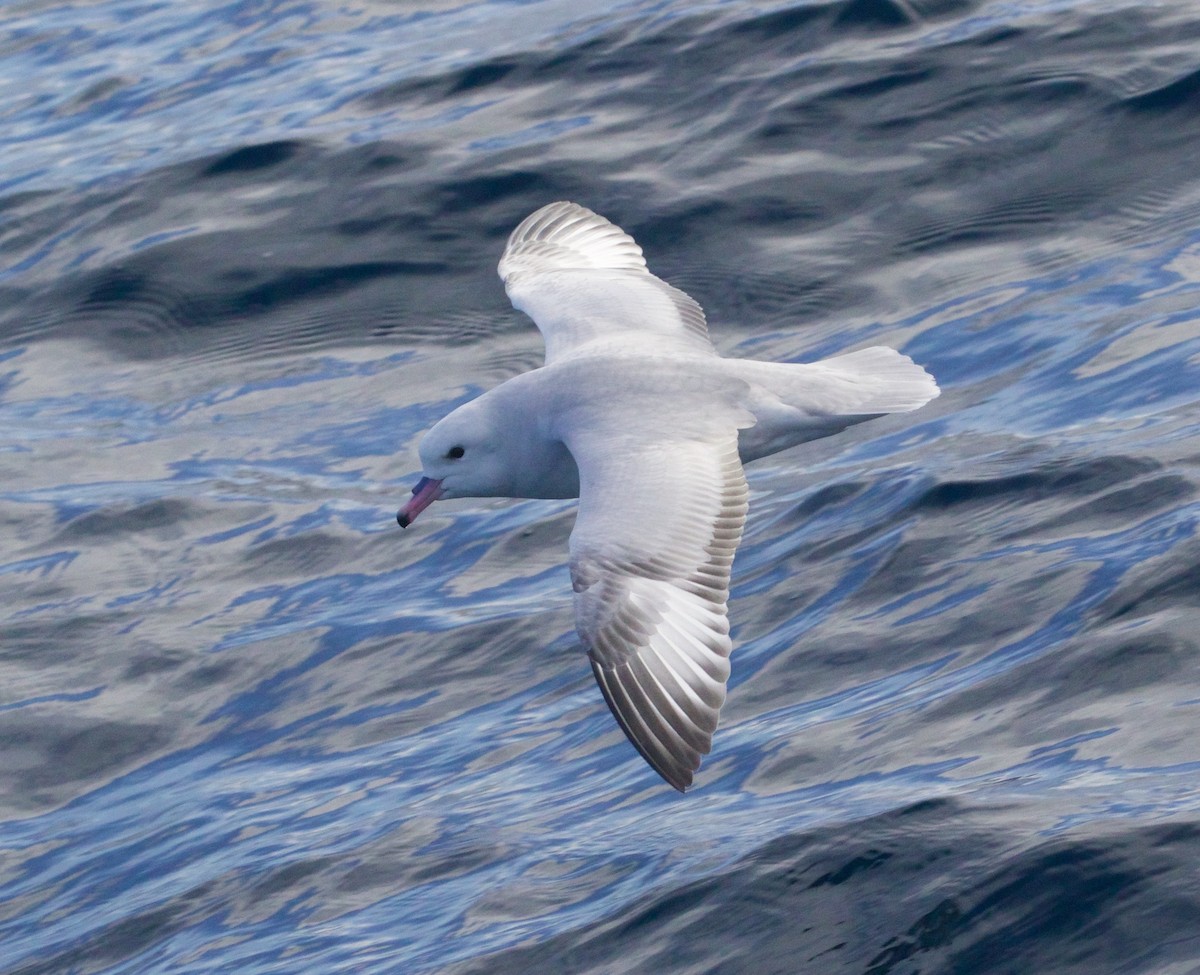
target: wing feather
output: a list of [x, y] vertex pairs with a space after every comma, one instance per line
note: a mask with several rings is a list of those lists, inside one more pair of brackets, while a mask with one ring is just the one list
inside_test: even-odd
[[[655, 470], [655, 482], [634, 499], [625, 480], [627, 466], [596, 461], [599, 451], [575, 448], [581, 476], [581, 509], [571, 540], [571, 572], [576, 595], [576, 625], [587, 648], [598, 685], [622, 730], [645, 760], [671, 785], [683, 792], [710, 748], [726, 693], [731, 648], [726, 610], [731, 564], [746, 516], [748, 491], [737, 453], [736, 429], [724, 437], [630, 445], [632, 467]], [[666, 450], [675, 461], [668, 469], [650, 462]]]
[[533, 271], [596, 269], [646, 271], [646, 264], [640, 247], [630, 236], [603, 217], [577, 204], [561, 201], [546, 205], [524, 219], [511, 234], [498, 268], [500, 276], [505, 282], [514, 274]]
[[691, 297], [649, 273], [640, 247], [629, 235], [598, 214], [574, 203], [560, 202], [547, 205], [529, 216], [513, 231], [497, 268], [514, 307], [530, 316], [544, 336], [547, 364], [588, 347], [588, 352], [596, 352], [598, 344], [627, 349], [635, 344], [644, 350], [715, 355], [702, 309]]
[[691, 781], [691, 776], [676, 775], [673, 771], [679, 764], [649, 731], [629, 697], [613, 672], [603, 670], [593, 658], [592, 665], [594, 674], [607, 704], [627, 738], [647, 763], [658, 772], [670, 784], [681, 792]]

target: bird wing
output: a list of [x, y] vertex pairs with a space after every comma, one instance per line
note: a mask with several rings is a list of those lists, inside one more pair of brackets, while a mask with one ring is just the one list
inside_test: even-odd
[[555, 202], [532, 213], [512, 233], [497, 269], [513, 305], [532, 318], [545, 339], [547, 365], [588, 346], [588, 352], [637, 346], [641, 351], [715, 355], [701, 307], [690, 297], [650, 273], [636, 241], [602, 216], [571, 202]]
[[684, 418], [679, 424], [659, 425], [655, 436], [635, 438], [604, 424], [585, 426], [565, 439], [580, 469], [580, 510], [569, 544], [577, 629], [587, 648], [597, 682], [618, 723], [640, 754], [667, 782], [682, 792], [690, 784], [704, 754], [708, 754], [726, 691], [732, 645], [726, 613], [731, 566], [747, 513], [748, 490], [739, 458], [736, 422], [691, 424]]

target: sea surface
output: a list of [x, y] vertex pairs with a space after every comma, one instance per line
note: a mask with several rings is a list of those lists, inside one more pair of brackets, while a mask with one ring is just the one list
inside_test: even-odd
[[[1200, 8], [1191, 0], [629, 0], [328, 0], [6, 0], [0, 15], [0, 964], [2, 975], [252, 975], [606, 973], [1186, 975], [1200, 969]], [[733, 680], [715, 747], [686, 796], [669, 789], [632, 751], [608, 713], [574, 634], [566, 554], [573, 502], [444, 501], [402, 533], [393, 518], [419, 471], [418, 436], [453, 406], [542, 361], [539, 334], [507, 301], [494, 269], [508, 232], [530, 211], [559, 198], [591, 206], [637, 237], [654, 271], [698, 299], [722, 354], [788, 361], [888, 343], [928, 367], [943, 395], [918, 413], [883, 418], [751, 466], [751, 511], [732, 584]]]

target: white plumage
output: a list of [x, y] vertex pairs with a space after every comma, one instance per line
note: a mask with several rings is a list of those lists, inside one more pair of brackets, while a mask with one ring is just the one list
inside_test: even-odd
[[546, 343], [546, 365], [503, 384], [444, 418], [422, 439], [421, 456], [426, 475], [397, 517], [404, 526], [438, 496], [580, 497], [578, 518], [569, 543], [577, 627], [603, 695], [622, 729], [646, 761], [673, 787], [684, 791], [711, 745], [725, 695], [732, 647], [726, 610], [731, 567], [746, 517], [749, 494], [741, 464], [887, 412], [914, 410], [939, 394], [933, 378], [902, 354], [880, 346], [809, 364], [783, 364], [721, 358], [711, 345], [702, 309], [690, 297], [649, 273], [637, 242], [601, 216], [570, 202], [543, 206], [514, 229], [498, 268], [513, 305], [534, 319]]

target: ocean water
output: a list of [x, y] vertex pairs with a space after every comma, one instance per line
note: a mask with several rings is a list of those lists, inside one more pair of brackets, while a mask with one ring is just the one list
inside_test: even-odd
[[[587, 3], [544, 0], [155, 3], [151, 0], [8, 0], [0, 17], [0, 965], [3, 975], [377, 973], [1171, 973], [1200, 972], [1200, 98], [1200, 12], [1190, 0], [851, 0]], [[444, 501], [402, 534], [393, 517], [418, 472], [415, 441], [446, 410], [541, 361], [538, 333], [508, 304], [494, 269], [508, 231], [529, 211], [568, 198], [607, 215], [640, 240], [652, 270], [700, 300], [722, 353], [791, 361], [889, 343], [930, 368], [944, 393], [921, 412], [868, 423], [750, 467], [751, 513], [732, 579], [733, 681], [715, 746], [688, 795], [674, 793], [632, 751], [608, 714], [574, 635], [565, 557], [572, 502]]]

